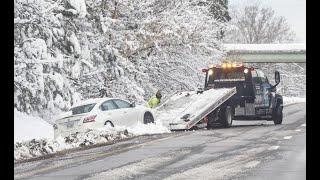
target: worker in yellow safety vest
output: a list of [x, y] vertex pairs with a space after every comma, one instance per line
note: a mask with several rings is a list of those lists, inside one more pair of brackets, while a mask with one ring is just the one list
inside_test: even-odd
[[152, 108], [153, 108], [160, 103], [160, 100], [162, 96], [160, 91], [158, 90], [155, 96], [153, 96], [148, 100], [147, 107]]

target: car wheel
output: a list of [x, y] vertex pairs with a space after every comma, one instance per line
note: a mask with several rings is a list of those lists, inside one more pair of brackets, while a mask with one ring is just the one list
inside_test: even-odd
[[146, 112], [144, 115], [144, 119], [143, 120], [144, 124], [153, 123], [154, 123], [154, 118], [150, 112]]
[[221, 109], [220, 114], [220, 121], [223, 127], [227, 128], [231, 127], [232, 123], [232, 110], [230, 106], [226, 106], [228, 107]]
[[105, 127], [112, 127], [110, 128], [114, 127], [114, 124], [110, 121], [106, 121], [104, 124]]
[[283, 116], [282, 108], [279, 103], [278, 103], [275, 109], [274, 108], [273, 116], [273, 120], [275, 125], [282, 124]]

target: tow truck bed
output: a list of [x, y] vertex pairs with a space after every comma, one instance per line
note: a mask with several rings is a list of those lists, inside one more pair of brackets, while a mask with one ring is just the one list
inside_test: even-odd
[[167, 100], [166, 103], [155, 109], [155, 114], [157, 121], [161, 122], [172, 130], [176, 130], [189, 129], [191, 128], [210, 113], [231, 97], [236, 93], [236, 87], [232, 88], [211, 89], [198, 94], [196, 91], [189, 91], [177, 93]]

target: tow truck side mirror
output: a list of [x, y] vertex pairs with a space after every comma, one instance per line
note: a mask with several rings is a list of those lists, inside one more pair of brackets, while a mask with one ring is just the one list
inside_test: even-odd
[[279, 71], [275, 71], [275, 81], [276, 85], [280, 83], [280, 75]]

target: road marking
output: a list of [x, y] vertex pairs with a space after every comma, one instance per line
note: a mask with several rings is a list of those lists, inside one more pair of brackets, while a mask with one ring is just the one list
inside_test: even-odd
[[281, 146], [270, 146], [272, 147], [268, 148], [268, 150], [276, 150]]
[[307, 125], [305, 123], [300, 126], [306, 127], [305, 126]]
[[294, 131], [300, 132], [301, 130], [302, 129], [297, 129]]
[[284, 139], [291, 139], [293, 137], [291, 136], [285, 136]]

